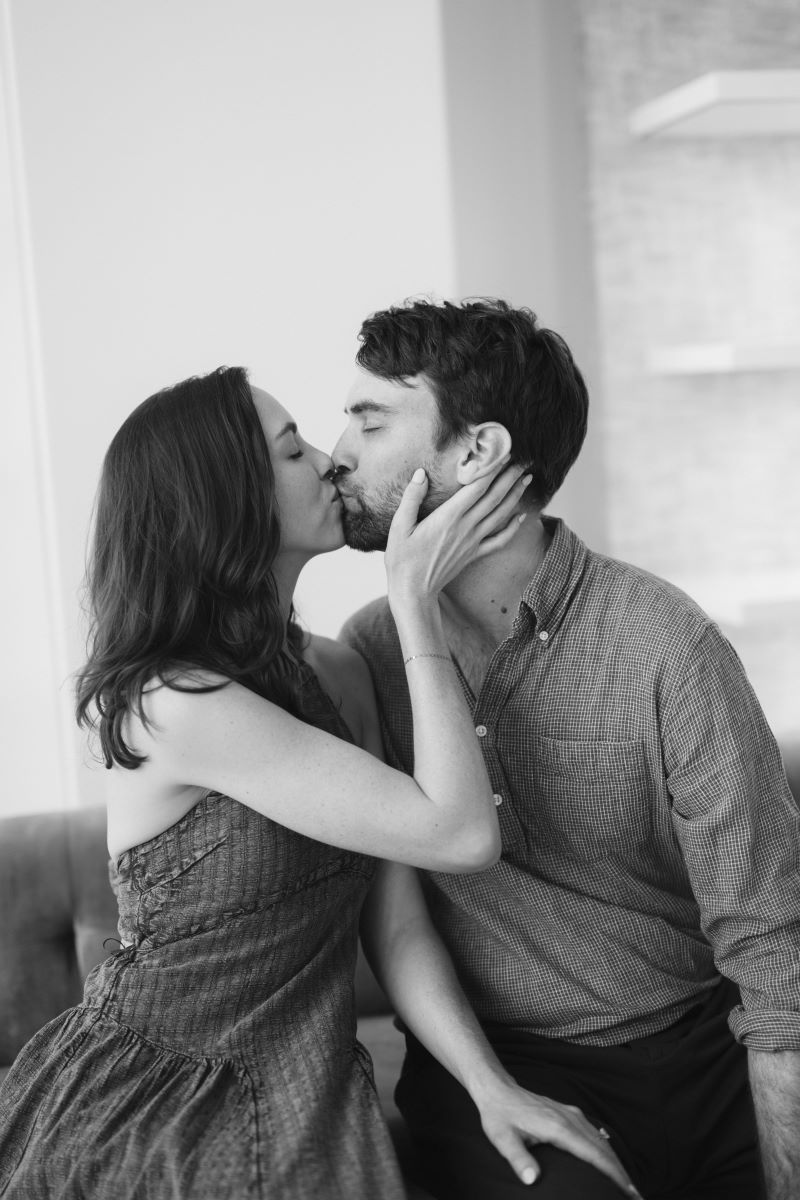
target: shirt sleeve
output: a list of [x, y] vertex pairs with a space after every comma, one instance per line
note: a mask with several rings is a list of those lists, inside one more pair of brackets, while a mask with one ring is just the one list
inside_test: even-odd
[[384, 671], [382, 667], [382, 654], [380, 645], [375, 643], [360, 630], [357, 615], [347, 620], [338, 635], [338, 640], [358, 652], [367, 663], [371, 674], [378, 704], [379, 717], [385, 757], [387, 764], [408, 774], [413, 773], [413, 766], [404, 761], [398, 750], [394, 732], [387, 718], [384, 690]]
[[737, 1040], [755, 1050], [800, 1049], [800, 812], [788, 785], [776, 743], [734, 649], [714, 625], [708, 625], [688, 654], [683, 669], [670, 688], [664, 705], [662, 735], [668, 784], [673, 804], [672, 817], [699, 909], [701, 926], [712, 947], [718, 970], [738, 984], [742, 1002], [730, 1014], [729, 1024]]

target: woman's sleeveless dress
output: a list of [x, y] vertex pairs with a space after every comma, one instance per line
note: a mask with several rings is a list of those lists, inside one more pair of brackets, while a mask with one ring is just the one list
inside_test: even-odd
[[[406, 1195], [372, 1082], [370, 1055], [356, 1040], [353, 982], [359, 911], [373, 874], [374, 860], [300, 836], [227, 797], [211, 793], [166, 832], [122, 855], [111, 874], [119, 905], [122, 949], [89, 974], [83, 1004], [51, 1022], [25, 1046], [0, 1090], [0, 1196], [13, 1200], [398, 1200]], [[332, 711], [329, 729], [349, 738], [346, 728]]]

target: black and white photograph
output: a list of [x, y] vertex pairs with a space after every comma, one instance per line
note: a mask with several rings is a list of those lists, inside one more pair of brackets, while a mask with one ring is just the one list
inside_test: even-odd
[[0, 0], [0, 524], [3, 548], [0, 839], [0, 1200], [799, 1200], [800, 1184], [800, 2], [791, 0]]

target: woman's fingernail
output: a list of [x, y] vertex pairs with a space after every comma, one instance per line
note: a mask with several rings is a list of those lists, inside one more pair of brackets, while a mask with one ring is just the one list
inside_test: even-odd
[[522, 481], [523, 485], [527, 487], [531, 483], [532, 479], [532, 474], [527, 474], [522, 477]]
[[518, 516], [518, 523], [522, 523], [526, 518], [527, 517], [527, 513], [523, 513]]
[[523, 1170], [521, 1177], [523, 1183], [527, 1185], [533, 1184], [536, 1180], [537, 1176], [537, 1172], [532, 1166]]
[[426, 477], [426, 473], [424, 469], [420, 467], [416, 469], [412, 477], [412, 481], [416, 483], [423, 483]]

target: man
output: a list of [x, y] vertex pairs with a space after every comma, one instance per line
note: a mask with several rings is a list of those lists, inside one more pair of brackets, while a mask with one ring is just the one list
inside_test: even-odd
[[[510, 1073], [529, 1091], [581, 1109], [603, 1129], [644, 1196], [749, 1200], [762, 1194], [761, 1170], [769, 1200], [800, 1197], [800, 816], [788, 788], [777, 747], [734, 651], [707, 616], [683, 592], [643, 571], [592, 552], [560, 521], [542, 514], [582, 447], [589, 405], [585, 385], [566, 344], [530, 314], [494, 300], [459, 305], [413, 302], [375, 314], [362, 325], [358, 376], [347, 403], [348, 426], [333, 452], [349, 544], [365, 551], [383, 549], [394, 508], [415, 467], [426, 467], [430, 508], [508, 454], [533, 476], [523, 503], [528, 518], [510, 545], [464, 570], [440, 595], [443, 622], [494, 786], [503, 838], [502, 861], [481, 876], [425, 876], [430, 913], [489, 1040]], [[523, 1186], [484, 1137], [469, 1096], [411, 1035], [397, 1096], [438, 1197], [521, 1197]], [[367, 659], [376, 690], [389, 762], [413, 770], [410, 710], [404, 669], [388, 604], [380, 599], [350, 618], [341, 636]], [[573, 1156], [549, 1146], [536, 1152], [542, 1168], [537, 1195], [582, 1200], [613, 1195], [613, 1186], [597, 1172], [575, 1177]], [[395, 875], [395, 906], [401, 926], [402, 876]]]

